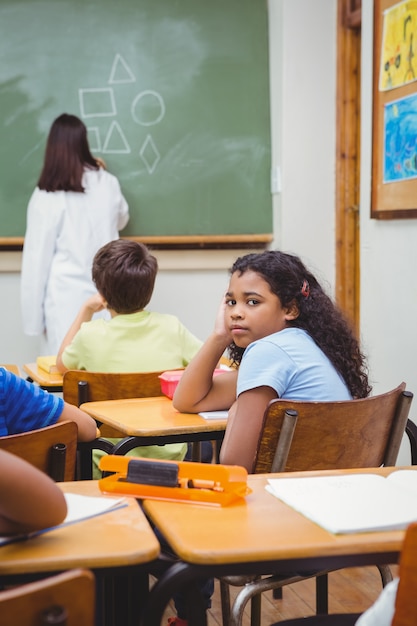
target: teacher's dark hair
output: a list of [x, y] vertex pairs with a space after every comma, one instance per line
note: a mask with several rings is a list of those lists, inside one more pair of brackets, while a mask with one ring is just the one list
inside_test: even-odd
[[62, 191], [84, 192], [82, 181], [85, 168], [99, 169], [99, 164], [91, 154], [87, 138], [87, 129], [83, 122], [76, 116], [65, 113], [55, 119], [49, 132], [45, 152], [43, 168], [38, 181], [38, 188], [49, 192]]
[[[247, 271], [255, 272], [268, 283], [271, 290], [279, 299], [283, 308], [295, 304], [299, 313], [297, 318], [287, 322], [289, 326], [297, 327], [306, 331], [328, 358], [345, 382], [353, 398], [368, 397], [372, 388], [369, 384], [366, 360], [360, 349], [359, 343], [349, 323], [341, 311], [326, 294], [314, 275], [309, 271], [297, 256], [277, 251], [266, 251], [261, 253], [248, 254], [236, 260], [231, 269], [232, 274], [236, 272], [240, 275]], [[231, 343], [229, 351], [231, 357], [236, 363], [240, 363], [244, 350]]]

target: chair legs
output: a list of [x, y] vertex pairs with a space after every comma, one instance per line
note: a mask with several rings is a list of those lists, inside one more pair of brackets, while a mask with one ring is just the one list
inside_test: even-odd
[[381, 565], [377, 567], [380, 573], [383, 587], [384, 587], [390, 582], [393, 580], [393, 576], [390, 567], [387, 565]]
[[[238, 577], [226, 577], [220, 580], [220, 588], [223, 626], [241, 626], [246, 605], [251, 600], [251, 626], [261, 626], [261, 593], [270, 590], [278, 590], [287, 585], [315, 576], [316, 580], [316, 612], [323, 616], [328, 614], [328, 572], [317, 573], [311, 572], [311, 575], [295, 575], [291, 577], [285, 577], [281, 575], [273, 575], [265, 577], [248, 578], [246, 583]], [[389, 565], [378, 566], [383, 586], [393, 579]], [[230, 584], [242, 586], [232, 606], [230, 602]]]
[[245, 608], [250, 599], [251, 602], [251, 626], [261, 626], [261, 596], [263, 592], [281, 587], [285, 585], [304, 580], [306, 576], [295, 575], [291, 577], [285, 577], [281, 575], [272, 575], [267, 577], [252, 579], [244, 585], [237, 595], [232, 607], [230, 607], [230, 599], [229, 584], [226, 578], [220, 580], [221, 599], [223, 626], [241, 626]]
[[324, 615], [328, 613], [328, 574], [327, 573], [316, 576], [316, 613]]
[[255, 582], [257, 583], [261, 581], [261, 578], [251, 579], [242, 589], [237, 596], [231, 608], [230, 595], [230, 585], [222, 579], [220, 581], [221, 604], [222, 610], [222, 620], [223, 626], [240, 626], [242, 622], [244, 609], [248, 601], [251, 600], [251, 626], [260, 626], [261, 610], [261, 594], [258, 588], [252, 590], [251, 583]]
[[222, 613], [223, 626], [240, 626], [242, 622], [244, 610], [248, 601], [251, 600], [251, 626], [260, 626], [261, 606], [261, 595], [258, 587], [252, 589], [252, 582], [259, 583], [262, 578], [258, 578], [245, 585], [238, 594], [234, 603], [230, 607], [230, 595], [229, 584], [222, 580], [220, 582]]
[[[328, 613], [328, 576], [326, 573], [316, 577], [316, 614], [324, 615]], [[381, 577], [383, 587], [393, 580], [392, 573], [388, 565], [382, 565], [378, 567]]]
[[225, 580], [220, 579], [220, 592], [221, 600], [222, 622], [223, 626], [229, 626], [230, 620], [230, 591], [229, 584], [224, 581]]

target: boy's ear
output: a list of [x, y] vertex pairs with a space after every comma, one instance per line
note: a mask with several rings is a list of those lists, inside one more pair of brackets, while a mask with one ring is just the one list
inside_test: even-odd
[[289, 321], [294, 320], [298, 318], [300, 313], [296, 300], [293, 300], [287, 308], [286, 310], [285, 319]]

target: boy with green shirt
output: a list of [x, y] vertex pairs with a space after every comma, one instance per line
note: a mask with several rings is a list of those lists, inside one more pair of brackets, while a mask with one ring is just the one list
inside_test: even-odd
[[[129, 240], [119, 239], [104, 245], [96, 254], [93, 261], [92, 274], [98, 293], [86, 300], [61, 344], [57, 357], [57, 366], [61, 373], [71, 369], [107, 372], [149, 372], [185, 368], [203, 343], [186, 329], [176, 316], [144, 310], [151, 298], [158, 269], [157, 260], [143, 244]], [[183, 460], [187, 450], [186, 442], [161, 446], [143, 446], [130, 451], [129, 455], [178, 460]], [[105, 309], [109, 311], [110, 319], [93, 319], [94, 314]], [[94, 457], [95, 465], [103, 453], [95, 450]]]

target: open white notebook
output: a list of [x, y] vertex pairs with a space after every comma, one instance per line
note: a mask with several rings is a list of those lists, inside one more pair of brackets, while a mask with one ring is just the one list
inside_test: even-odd
[[199, 415], [205, 419], [221, 419], [223, 420], [228, 418], [228, 411], [226, 410], [220, 410], [218, 411], [217, 411], [200, 412]]
[[299, 512], [332, 533], [350, 533], [386, 530], [398, 530], [406, 528], [411, 522], [417, 521], [417, 470], [398, 470], [385, 477], [375, 474], [356, 474], [322, 477], [277, 478], [268, 480], [267, 490]]
[[126, 502], [124, 498], [100, 497], [85, 496], [77, 494], [64, 493], [67, 504], [67, 515], [64, 521], [58, 526], [57, 526], [27, 534], [23, 534], [11, 536], [0, 536], [0, 546], [10, 543], [30, 538], [42, 534], [51, 530], [106, 513], [121, 507], [126, 506]]

